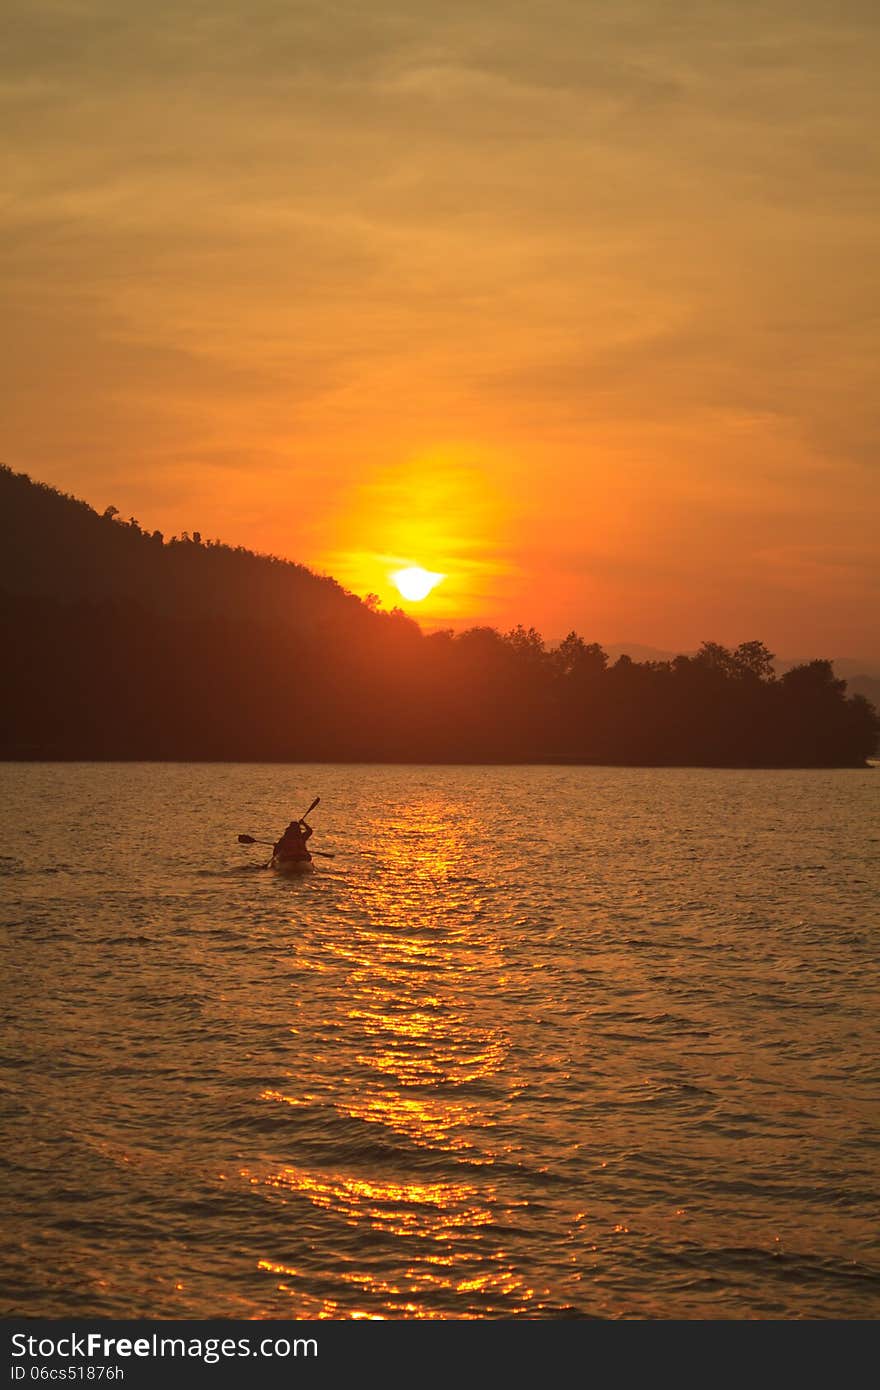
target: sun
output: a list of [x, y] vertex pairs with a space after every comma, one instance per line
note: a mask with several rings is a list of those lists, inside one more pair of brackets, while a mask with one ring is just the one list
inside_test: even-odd
[[392, 582], [404, 599], [413, 602], [421, 602], [446, 576], [442, 574], [428, 571], [419, 567], [410, 567], [394, 573], [389, 576]]

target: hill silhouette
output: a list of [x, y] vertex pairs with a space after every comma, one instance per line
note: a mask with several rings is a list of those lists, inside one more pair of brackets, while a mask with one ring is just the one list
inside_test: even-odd
[[0, 468], [0, 621], [8, 674], [0, 689], [0, 758], [466, 762], [561, 762], [751, 766], [863, 766], [876, 748], [880, 723], [869, 700], [851, 695], [825, 659], [802, 663], [776, 676], [773, 655], [757, 640], [732, 650], [708, 641], [694, 654], [662, 660], [609, 659], [605, 650], [573, 633], [549, 648], [537, 631], [519, 626], [504, 635], [489, 627], [427, 635], [399, 609], [385, 614], [301, 565], [191, 535], [166, 539], [109, 509], [104, 513], [7, 468]]
[[178, 617], [218, 615], [250, 619], [255, 614], [280, 623], [314, 627], [327, 621], [369, 624], [372, 615], [363, 604], [331, 578], [318, 576], [304, 566], [216, 541], [203, 541], [199, 532], [165, 539], [160, 531], [144, 531], [134, 517], [124, 520], [112, 506], [101, 515], [87, 504], [0, 465], [0, 591], [71, 601], [113, 601], [139, 604], [155, 613]]

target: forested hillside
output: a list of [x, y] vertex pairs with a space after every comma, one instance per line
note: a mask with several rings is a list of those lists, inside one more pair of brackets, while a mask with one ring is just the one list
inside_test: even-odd
[[101, 515], [87, 504], [0, 465], [0, 591], [74, 601], [136, 603], [153, 612], [178, 617], [213, 615], [271, 620], [314, 627], [326, 621], [370, 625], [370, 610], [332, 579], [318, 576], [302, 565], [203, 538], [198, 532], [166, 540], [159, 531], [145, 532], [134, 517], [124, 520], [112, 506]]
[[880, 727], [874, 707], [861, 696], [849, 696], [827, 660], [816, 659], [775, 675], [772, 654], [757, 640], [731, 650], [709, 641], [694, 655], [658, 661], [609, 660], [602, 648], [573, 633], [550, 648], [536, 631], [519, 626], [504, 635], [488, 627], [426, 635], [402, 612], [378, 613], [335, 583], [295, 564], [193, 536], [167, 539], [4, 469], [0, 473], [0, 625], [7, 667], [0, 697], [0, 756], [8, 758], [466, 762], [570, 762], [752, 766], [863, 766], [876, 748]]

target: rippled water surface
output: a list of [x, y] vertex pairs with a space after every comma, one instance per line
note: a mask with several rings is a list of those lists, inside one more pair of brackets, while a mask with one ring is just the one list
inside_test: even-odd
[[[877, 938], [880, 771], [790, 772], [612, 769], [40, 764], [0, 766], [5, 822], [2, 842], [4, 1197], [7, 1213], [3, 1311], [36, 1315], [302, 1317], [866, 1318], [880, 1315], [878, 1228]], [[336, 854], [292, 881], [261, 867], [268, 851], [237, 844], [238, 831], [270, 838], [320, 794], [312, 845]]]

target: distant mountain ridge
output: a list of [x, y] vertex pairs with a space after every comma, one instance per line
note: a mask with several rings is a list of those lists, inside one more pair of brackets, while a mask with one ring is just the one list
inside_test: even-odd
[[[204, 541], [198, 531], [166, 540], [160, 531], [144, 531], [132, 517], [124, 521], [113, 506], [101, 514], [89, 504], [0, 464], [0, 591], [73, 601], [133, 601], [153, 611], [187, 617], [220, 615], [314, 626], [327, 619], [371, 626], [377, 614], [331, 577], [318, 575], [301, 564], [215, 540]], [[831, 658], [837, 676], [847, 680], [850, 693], [860, 693], [880, 706], [880, 666], [866, 659]], [[602, 644], [611, 662], [624, 655], [639, 663], [672, 661], [679, 653], [633, 642]], [[811, 658], [779, 658], [773, 664], [779, 675]]]
[[617, 659], [573, 632], [549, 647], [537, 631], [519, 625], [504, 634], [489, 626], [427, 634], [400, 610], [380, 611], [301, 565], [187, 534], [167, 540], [108, 509], [102, 516], [86, 504], [2, 467], [0, 474], [0, 646], [7, 658], [0, 694], [0, 758], [284, 762], [557, 763], [653, 766], [864, 767], [880, 742], [880, 720], [870, 701], [849, 694], [826, 660], [816, 659], [776, 675], [768, 648], [755, 639], [732, 649], [707, 641], [696, 654], [663, 661], [652, 648], [634, 649], [649, 660]]

